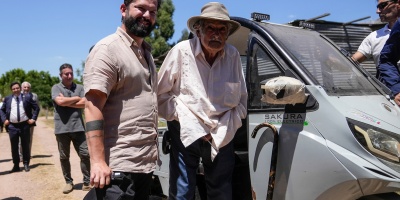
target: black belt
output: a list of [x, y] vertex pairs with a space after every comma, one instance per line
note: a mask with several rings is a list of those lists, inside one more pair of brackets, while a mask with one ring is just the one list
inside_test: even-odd
[[17, 125], [21, 124], [26, 123], [29, 121], [27, 120], [25, 121], [15, 123], [11, 122], [10, 123], [10, 124]]

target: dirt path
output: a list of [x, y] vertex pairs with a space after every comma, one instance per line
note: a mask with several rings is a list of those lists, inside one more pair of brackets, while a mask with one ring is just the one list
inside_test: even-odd
[[[83, 198], [87, 192], [81, 190], [83, 177], [80, 169], [79, 158], [72, 145], [71, 148], [71, 168], [75, 186], [73, 191], [68, 194], [63, 194], [62, 192], [65, 182], [62, 175], [55, 135], [53, 127], [48, 127], [45, 122], [45, 117], [40, 117], [35, 128], [33, 136], [32, 153], [32, 157], [30, 165], [31, 169], [30, 172], [23, 171], [15, 173], [9, 173], [13, 165], [12, 161], [10, 143], [8, 133], [0, 133], [0, 199], [14, 200], [23, 199], [31, 200], [48, 199], [61, 199], [72, 200], [83, 199]], [[20, 165], [21, 169], [23, 168], [22, 162]]]

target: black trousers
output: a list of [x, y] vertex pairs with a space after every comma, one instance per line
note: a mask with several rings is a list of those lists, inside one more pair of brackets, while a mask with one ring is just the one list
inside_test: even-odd
[[101, 189], [99, 188], [94, 188], [90, 190], [84, 198], [84, 200], [144, 200], [148, 200], [150, 192], [152, 181], [152, 177], [153, 173], [147, 173], [149, 174], [141, 173], [113, 172], [111, 183], [112, 184], [108, 185]]
[[31, 154], [29, 146], [31, 138], [30, 137], [30, 125], [26, 122], [23, 122], [19, 123], [10, 123], [8, 127], [8, 131], [11, 145], [11, 149], [12, 157], [14, 165], [19, 165], [20, 159], [19, 152], [18, 148], [19, 140], [21, 140], [22, 153], [23, 159], [23, 163], [29, 165], [30, 161], [30, 156]]

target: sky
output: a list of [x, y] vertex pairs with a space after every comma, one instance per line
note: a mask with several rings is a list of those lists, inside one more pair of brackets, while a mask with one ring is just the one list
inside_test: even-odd
[[[19, 1], [13, 0], [0, 0], [0, 76], [6, 72], [16, 68], [21, 68], [27, 72], [33, 70], [49, 72], [51, 76], [58, 76], [58, 67], [64, 63], [70, 63], [75, 69], [80, 68], [87, 56], [91, 46], [104, 37], [115, 32], [117, 27], [121, 25], [121, 14], [119, 9], [123, 0], [41, 0], [33, 1], [23, 0]], [[270, 22], [277, 23], [287, 23], [297, 19], [310, 19], [326, 13], [331, 14], [321, 19], [329, 21], [347, 22], [370, 16], [370, 18], [362, 21], [367, 23], [378, 19], [376, 12], [376, 0], [288, 0], [284, 1], [272, 0], [220, 0], [227, 8], [231, 16], [249, 18], [252, 12], [266, 13], [270, 15]], [[187, 29], [186, 22], [190, 17], [200, 15], [201, 7], [211, 0], [172, 0], [175, 10], [172, 18], [174, 23], [175, 35], [167, 42], [172, 44], [180, 38], [183, 30]]]

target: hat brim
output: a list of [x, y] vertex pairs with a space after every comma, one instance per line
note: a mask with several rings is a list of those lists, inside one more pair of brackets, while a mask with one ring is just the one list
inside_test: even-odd
[[231, 35], [238, 30], [241, 25], [237, 22], [233, 20], [225, 20], [208, 17], [200, 16], [196, 16], [189, 18], [189, 20], [187, 21], [187, 25], [190, 31], [194, 34], [196, 33], [196, 31], [193, 26], [194, 26], [197, 21], [201, 19], [212, 20], [216, 20], [225, 22], [231, 24], [231, 28], [229, 34], [230, 35]]

